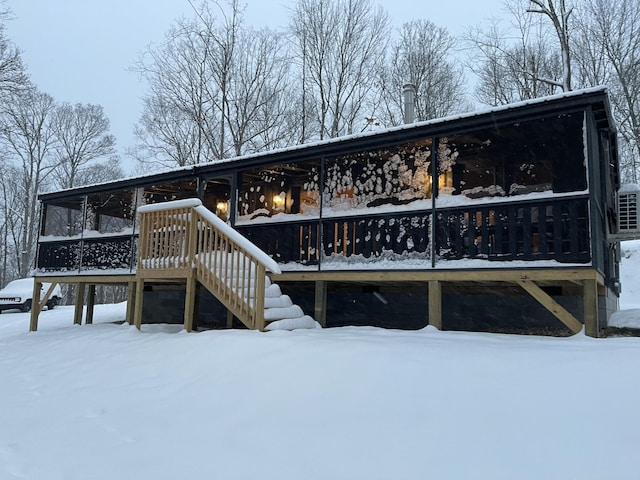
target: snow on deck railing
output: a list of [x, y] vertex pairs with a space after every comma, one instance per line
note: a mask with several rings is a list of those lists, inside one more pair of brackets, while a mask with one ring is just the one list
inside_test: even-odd
[[203, 204], [199, 199], [195, 198], [191, 198], [189, 199], [185, 199], [145, 205], [138, 207], [137, 210], [138, 213], [143, 213], [156, 212], [168, 210], [190, 208], [200, 206]]

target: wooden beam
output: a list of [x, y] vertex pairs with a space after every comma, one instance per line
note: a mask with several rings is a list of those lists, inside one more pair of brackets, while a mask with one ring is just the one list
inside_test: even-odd
[[184, 310], [184, 327], [187, 332], [191, 332], [193, 328], [193, 319], [195, 307], [196, 284], [196, 280], [194, 276], [189, 276], [186, 281], [185, 303]]
[[76, 298], [74, 314], [74, 324], [81, 325], [82, 321], [82, 317], [84, 301], [85, 289], [85, 283], [76, 283]]
[[599, 337], [598, 316], [598, 286], [596, 282], [592, 280], [584, 280], [583, 285], [584, 318], [585, 334], [591, 337], [597, 338]]
[[384, 282], [388, 281], [397, 282], [408, 281], [421, 282], [434, 280], [450, 282], [507, 282], [511, 283], [523, 280], [539, 281], [578, 282], [589, 279], [595, 279], [601, 284], [602, 277], [594, 268], [537, 268], [508, 269], [479, 269], [475, 270], [461, 269], [446, 270], [442, 269], [414, 270], [378, 270], [356, 271], [295, 271], [285, 272], [272, 276], [275, 282], [294, 281], [316, 281], [320, 280], [342, 282]]
[[428, 281], [428, 294], [429, 308], [428, 315], [429, 325], [435, 326], [438, 330], [442, 330], [442, 289], [441, 282], [436, 280]]
[[227, 328], [231, 329], [232, 327], [233, 329], [233, 325], [234, 313], [229, 310], [227, 310], [226, 323]]
[[85, 321], [85, 324], [92, 324], [93, 322], [94, 308], [95, 304], [96, 284], [89, 284], [88, 286], [87, 305], [87, 309]]
[[[42, 310], [46, 304], [50, 297], [54, 289], [58, 282], [54, 282], [49, 285], [49, 287], [43, 297], [39, 300], [38, 307], [39, 311], [43, 311]], [[31, 298], [40, 298], [35, 296]]]
[[[35, 278], [34, 279], [34, 285], [32, 295], [32, 306], [30, 318], [30, 322], [29, 331], [37, 331], [39, 314], [40, 312], [39, 303], [38, 299], [40, 298], [39, 294], [42, 287], [42, 282]], [[35, 299], [35, 305], [33, 304]]]
[[528, 280], [520, 280], [517, 283], [563, 323], [574, 333], [578, 333], [582, 328], [582, 323], [578, 321], [575, 317], [532, 281]]
[[134, 313], [134, 324], [139, 331], [141, 329], [142, 315], [143, 302], [144, 286], [144, 278], [139, 278], [136, 283], [136, 287]]
[[127, 283], [127, 301], [126, 318], [126, 322], [130, 325], [134, 325], [134, 311], [135, 303], [136, 295], [135, 297], [136, 282], [132, 281]]
[[315, 320], [324, 328], [326, 326], [327, 300], [327, 281], [320, 280], [315, 282], [315, 292], [314, 315]]
[[130, 281], [135, 280], [135, 274], [107, 275], [109, 274], [101, 275], [78, 275], [73, 275], [38, 276], [37, 277], [38, 281], [45, 283], [78, 283], [113, 284], [125, 285]]

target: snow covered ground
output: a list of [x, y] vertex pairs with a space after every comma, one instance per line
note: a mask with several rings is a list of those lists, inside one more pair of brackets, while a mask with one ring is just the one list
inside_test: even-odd
[[[412, 332], [353, 327], [289, 332], [216, 331], [188, 334], [173, 325], [144, 326], [141, 332], [130, 326], [110, 323], [124, 318], [124, 304], [96, 306], [95, 325], [72, 326], [73, 307], [62, 307], [41, 313], [38, 333], [28, 333], [28, 314], [4, 312], [0, 317], [0, 480], [185, 479], [486, 479], [639, 479], [638, 455], [640, 451], [640, 337], [593, 339], [580, 335], [568, 338], [441, 332], [429, 328]], [[623, 265], [623, 308], [640, 309], [640, 242], [627, 242]], [[640, 310], [617, 315], [634, 326], [640, 326]]]

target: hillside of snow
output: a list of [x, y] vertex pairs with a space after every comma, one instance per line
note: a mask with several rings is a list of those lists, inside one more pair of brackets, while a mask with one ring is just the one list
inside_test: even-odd
[[[93, 325], [73, 326], [73, 307], [62, 307], [41, 313], [38, 332], [28, 333], [29, 314], [3, 312], [0, 318], [0, 480], [225, 479], [329, 480], [350, 479], [638, 479], [640, 381], [640, 337], [592, 339], [581, 334], [566, 338], [451, 332], [439, 332], [430, 327], [417, 332], [354, 327], [287, 332], [215, 331], [187, 334], [178, 326], [146, 325], [141, 329], [112, 323], [125, 317], [125, 305], [97, 305]], [[639, 308], [640, 243], [625, 243], [622, 307]], [[620, 313], [640, 325], [640, 310]]]

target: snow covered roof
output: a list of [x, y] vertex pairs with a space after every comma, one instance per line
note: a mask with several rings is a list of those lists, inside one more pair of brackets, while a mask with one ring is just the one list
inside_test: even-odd
[[168, 169], [150, 174], [58, 191], [40, 194], [39, 198], [43, 200], [80, 194], [101, 192], [166, 181], [174, 181], [198, 175], [234, 169], [239, 167], [285, 163], [309, 158], [333, 155], [358, 147], [374, 148], [387, 146], [393, 143], [410, 142], [430, 136], [445, 135], [481, 126], [488, 123], [493, 124], [512, 121], [516, 118], [532, 116], [538, 113], [548, 113], [574, 107], [598, 106], [594, 111], [599, 126], [615, 131], [615, 125], [612, 119], [607, 89], [603, 86], [599, 86], [474, 111], [425, 121], [406, 124], [369, 132], [364, 132], [328, 139], [195, 165]]

